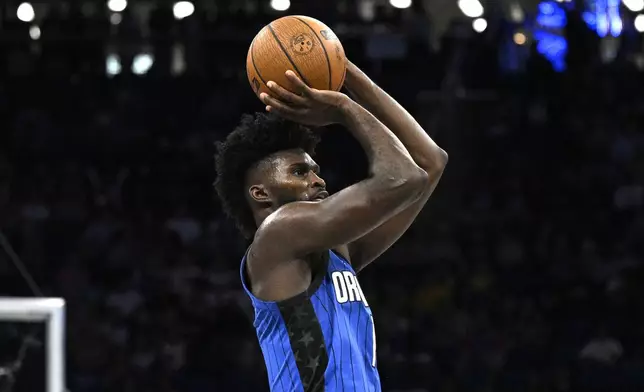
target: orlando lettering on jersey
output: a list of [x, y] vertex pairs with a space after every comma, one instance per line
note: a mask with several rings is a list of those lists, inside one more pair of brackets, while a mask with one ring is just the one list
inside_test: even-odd
[[259, 300], [249, 291], [245, 276], [246, 256], [241, 261], [241, 278], [244, 289], [251, 299], [255, 312], [254, 324], [267, 369], [271, 392], [336, 392], [344, 391], [381, 392], [379, 375], [376, 366], [376, 340], [372, 314], [353, 269], [349, 263], [330, 250], [325, 273], [317, 275], [307, 291], [286, 301], [272, 302]]

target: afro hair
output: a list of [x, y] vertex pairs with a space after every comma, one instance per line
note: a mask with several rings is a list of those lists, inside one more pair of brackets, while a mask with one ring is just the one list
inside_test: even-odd
[[214, 185], [225, 214], [234, 220], [237, 226], [246, 237], [251, 237], [257, 229], [253, 214], [245, 198], [245, 181], [248, 170], [265, 158], [279, 151], [299, 148], [312, 155], [319, 140], [319, 135], [311, 129], [271, 114], [255, 113], [255, 115], [244, 115], [236, 129], [227, 136], [225, 141], [216, 143], [217, 152], [215, 158], [215, 162], [217, 177]]

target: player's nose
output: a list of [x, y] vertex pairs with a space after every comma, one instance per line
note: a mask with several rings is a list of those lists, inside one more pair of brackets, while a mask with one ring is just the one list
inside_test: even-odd
[[321, 188], [325, 189], [326, 188], [326, 184], [325, 182], [320, 176], [313, 172], [311, 172], [312, 178], [312, 187], [317, 188]]

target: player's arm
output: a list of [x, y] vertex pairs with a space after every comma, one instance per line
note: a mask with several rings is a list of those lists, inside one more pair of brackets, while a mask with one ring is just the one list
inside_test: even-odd
[[448, 154], [434, 142], [427, 133], [407, 111], [383, 90], [379, 87], [353, 63], [349, 62], [346, 75], [345, 86], [353, 98], [376, 117], [395, 134], [405, 147], [417, 165], [423, 169], [428, 175], [429, 179], [417, 200], [370, 232], [348, 244], [348, 249], [351, 261], [356, 271], [361, 269], [387, 250], [409, 227], [420, 212], [435, 188], [442, 174], [447, 162]]
[[254, 251], [280, 259], [304, 256], [313, 252], [331, 249], [359, 239], [413, 203], [422, 195], [428, 184], [428, 176], [414, 161], [396, 136], [373, 115], [345, 95], [337, 92], [315, 90], [306, 86], [292, 73], [287, 73], [288, 77], [298, 89], [299, 97], [269, 82], [271, 93], [275, 98], [263, 94], [262, 99], [268, 105], [267, 109], [291, 120], [310, 125], [324, 125], [334, 122], [340, 122], [355, 136], [366, 152], [370, 162], [371, 175], [366, 179], [343, 190], [319, 202], [297, 202], [286, 204], [268, 217], [258, 229], [253, 244]]

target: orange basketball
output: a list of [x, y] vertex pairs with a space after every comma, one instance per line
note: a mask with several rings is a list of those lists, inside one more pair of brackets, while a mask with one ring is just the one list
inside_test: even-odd
[[273, 81], [292, 91], [293, 87], [285, 77], [285, 73], [288, 69], [293, 71], [309, 86], [316, 89], [339, 91], [343, 84], [346, 72], [346, 59], [343, 47], [339, 40], [329, 27], [317, 20], [306, 16], [285, 16], [272, 22], [260, 30], [253, 40], [248, 51], [246, 68], [249, 81], [253, 90], [258, 96], [262, 92], [269, 93], [266, 82]]

